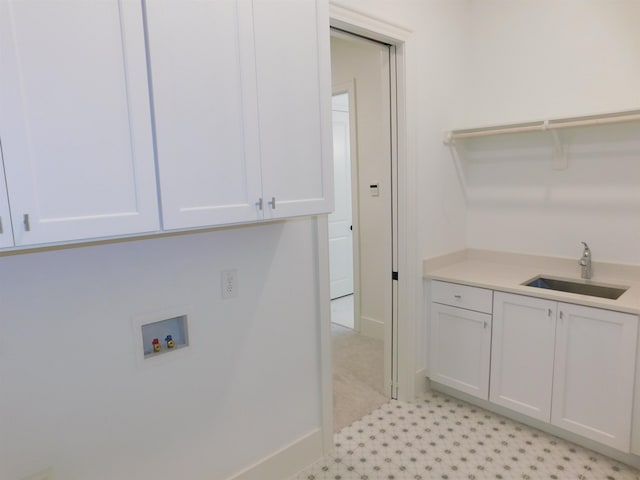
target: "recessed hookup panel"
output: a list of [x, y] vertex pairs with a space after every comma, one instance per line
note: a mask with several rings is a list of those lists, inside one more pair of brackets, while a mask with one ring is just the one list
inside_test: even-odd
[[141, 325], [142, 340], [145, 359], [150, 358], [169, 353], [188, 346], [189, 345], [188, 332], [188, 319], [187, 315], [182, 315]]

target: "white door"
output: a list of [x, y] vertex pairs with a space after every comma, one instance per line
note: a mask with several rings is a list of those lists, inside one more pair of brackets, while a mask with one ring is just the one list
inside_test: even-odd
[[557, 426], [625, 452], [629, 452], [630, 442], [634, 372], [635, 368], [638, 316], [576, 305], [559, 303], [558, 311], [551, 423]]
[[333, 133], [334, 187], [334, 212], [328, 215], [330, 261], [330, 294], [333, 299], [353, 294], [353, 243], [352, 220], [352, 193], [350, 123], [349, 100], [349, 93], [341, 93], [333, 96], [332, 109]]
[[174, 0], [154, 0], [146, 4], [150, 58], [164, 229], [175, 229], [253, 221], [262, 218], [259, 202], [262, 193], [258, 135], [252, 15], [250, 3], [244, 0], [220, 0], [213, 2], [178, 2]]
[[491, 315], [441, 304], [432, 303], [431, 312], [431, 337], [429, 346], [430, 358], [430, 380], [446, 385], [484, 400], [488, 400], [491, 338]]
[[260, 151], [262, 163], [262, 182], [264, 201], [264, 215], [266, 219], [300, 215], [328, 213], [333, 209], [331, 125], [331, 104], [328, 12], [324, 1], [306, 0], [254, 0], [253, 4], [260, 135]]
[[0, 0], [0, 127], [8, 193], [10, 200], [16, 246], [155, 231], [159, 225], [142, 10], [140, 2], [123, 2], [119, 0], [47, 2], [32, 0], [16, 1]]
[[11, 220], [9, 209], [9, 206], [5, 184], [3, 165], [1, 154], [1, 148], [0, 150], [0, 248], [10, 247], [14, 245], [13, 238]]
[[490, 401], [513, 410], [546, 422], [550, 421], [557, 302], [519, 295], [495, 292], [494, 297], [491, 356]]
[[393, 335], [393, 250], [395, 246], [392, 237], [393, 180], [392, 175], [391, 117], [392, 113], [391, 62], [391, 51], [389, 45], [334, 31], [331, 35], [331, 65], [332, 83], [336, 92], [341, 91], [342, 86], [351, 84], [354, 93], [350, 105], [355, 105], [352, 114], [356, 143], [351, 160], [353, 165], [352, 171], [353, 209], [352, 215], [354, 254], [354, 299], [355, 329], [364, 335], [384, 340], [385, 382], [394, 397], [392, 371], [392, 358], [397, 349], [392, 346], [398, 337]]

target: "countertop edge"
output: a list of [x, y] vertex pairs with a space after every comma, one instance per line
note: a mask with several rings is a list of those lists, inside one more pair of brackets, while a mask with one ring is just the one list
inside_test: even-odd
[[437, 280], [527, 296], [633, 314], [640, 315], [640, 265], [595, 264], [594, 271], [604, 272], [592, 279], [595, 283], [603, 283], [628, 286], [628, 290], [616, 300], [607, 299], [571, 293], [529, 287], [522, 284], [540, 274], [551, 275], [582, 281], [576, 271], [577, 260], [551, 257], [505, 253], [489, 251], [469, 250], [423, 260], [423, 278], [429, 280]]

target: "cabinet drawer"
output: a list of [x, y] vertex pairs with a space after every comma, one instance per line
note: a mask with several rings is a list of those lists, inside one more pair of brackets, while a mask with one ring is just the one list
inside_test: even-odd
[[438, 303], [467, 309], [485, 313], [492, 313], [492, 302], [493, 292], [492, 290], [464, 285], [438, 281], [432, 281], [432, 301]]

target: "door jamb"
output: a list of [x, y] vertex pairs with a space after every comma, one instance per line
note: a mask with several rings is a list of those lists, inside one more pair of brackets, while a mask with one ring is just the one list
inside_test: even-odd
[[[402, 276], [400, 282], [395, 282], [398, 288], [397, 316], [397, 345], [404, 347], [398, 351], [397, 374], [398, 398], [402, 400], [413, 400], [416, 392], [416, 343], [415, 334], [417, 325], [416, 312], [420, 311], [417, 286], [421, 284], [421, 275], [417, 260], [417, 245], [416, 204], [415, 163], [411, 161], [410, 148], [415, 140], [415, 134], [409, 131], [409, 123], [406, 99], [408, 86], [406, 68], [408, 51], [412, 42], [412, 31], [404, 26], [391, 23], [383, 19], [330, 2], [330, 25], [347, 32], [368, 37], [394, 46], [396, 54], [396, 107], [397, 111], [396, 126], [396, 150], [398, 170], [397, 184], [398, 240], [398, 272]], [[333, 401], [331, 348], [330, 325], [320, 326], [321, 334], [320, 353], [321, 357], [323, 446], [326, 454], [333, 450]], [[316, 231], [320, 264], [328, 264], [328, 254], [326, 216], [318, 219]], [[321, 318], [327, 318], [328, 305], [321, 305]]]

